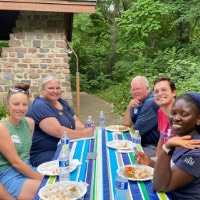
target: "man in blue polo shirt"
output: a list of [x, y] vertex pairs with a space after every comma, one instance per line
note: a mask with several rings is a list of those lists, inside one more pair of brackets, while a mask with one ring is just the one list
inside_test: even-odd
[[151, 156], [155, 155], [156, 148], [160, 135], [160, 134], [158, 130], [158, 121], [157, 112], [159, 108], [159, 106], [155, 103], [153, 95], [151, 91], [150, 90], [149, 83], [146, 77], [142, 76], [137, 76], [132, 79], [131, 86], [132, 99], [128, 105], [124, 115], [124, 125], [131, 127], [135, 130], [139, 130], [139, 132], [141, 135], [141, 144], [145, 152]]

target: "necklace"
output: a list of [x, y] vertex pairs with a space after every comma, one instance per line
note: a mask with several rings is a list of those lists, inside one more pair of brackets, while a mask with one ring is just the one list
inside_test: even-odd
[[58, 111], [58, 113], [61, 117], [63, 114], [63, 112], [62, 111]]

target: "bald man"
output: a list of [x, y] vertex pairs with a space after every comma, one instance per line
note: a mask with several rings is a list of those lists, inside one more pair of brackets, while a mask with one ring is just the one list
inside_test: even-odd
[[124, 115], [124, 125], [128, 126], [133, 128], [133, 130], [138, 130], [141, 135], [141, 144], [145, 153], [149, 154], [151, 156], [155, 156], [156, 148], [159, 138], [160, 135], [158, 129], [158, 119], [157, 114], [159, 107], [155, 102], [151, 91], [149, 85], [149, 83], [146, 77], [142, 76], [137, 76], [132, 79], [131, 84], [131, 90], [132, 98], [128, 105]]

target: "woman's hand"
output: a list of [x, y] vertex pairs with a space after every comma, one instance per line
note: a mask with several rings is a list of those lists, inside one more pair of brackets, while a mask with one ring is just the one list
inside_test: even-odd
[[170, 149], [174, 147], [183, 147], [189, 149], [191, 149], [200, 148], [200, 140], [193, 140], [191, 139], [191, 135], [188, 135], [180, 137], [176, 136], [171, 138], [167, 141], [165, 145], [166, 147], [166, 148]]
[[82, 130], [84, 137], [90, 137], [94, 136], [94, 128], [92, 127], [86, 127]]

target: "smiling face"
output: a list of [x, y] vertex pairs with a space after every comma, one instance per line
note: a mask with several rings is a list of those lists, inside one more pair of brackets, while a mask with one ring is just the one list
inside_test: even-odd
[[15, 119], [20, 120], [27, 114], [28, 106], [29, 101], [27, 95], [23, 93], [19, 92], [17, 93], [15, 93], [11, 94], [8, 100], [7, 104], [7, 108], [9, 111], [10, 117], [14, 118]]
[[174, 102], [176, 94], [176, 90], [171, 91], [173, 90], [170, 87], [169, 83], [166, 79], [165, 81], [161, 81], [155, 84], [154, 87], [154, 99], [157, 105], [161, 106], [159, 107], [171, 105]]
[[56, 101], [60, 98], [61, 94], [61, 90], [59, 81], [55, 80], [50, 80], [52, 81], [48, 81], [43, 87], [42, 92], [42, 96], [52, 102], [55, 101]]
[[139, 100], [137, 101], [142, 102], [148, 95], [150, 91], [150, 89], [147, 85], [147, 84], [143, 78], [137, 78], [133, 80], [131, 84], [131, 90], [132, 96], [133, 98]]
[[183, 99], [179, 99], [177, 100], [176, 100], [172, 107], [172, 109], [169, 117], [169, 121], [173, 132], [177, 135], [181, 136], [186, 135], [190, 135], [194, 130], [195, 132], [197, 122], [199, 122], [200, 118], [195, 109], [197, 108], [193, 105], [185, 101], [187, 100]]

